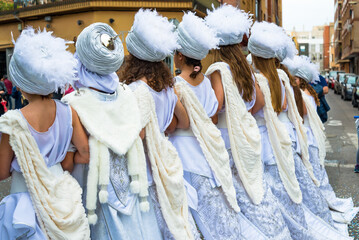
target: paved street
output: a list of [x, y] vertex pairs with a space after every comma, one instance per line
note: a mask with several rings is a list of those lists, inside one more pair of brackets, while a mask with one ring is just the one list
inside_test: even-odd
[[[338, 197], [352, 197], [354, 201], [355, 206], [359, 206], [359, 174], [354, 173], [353, 171], [355, 163], [356, 154], [358, 143], [355, 125], [353, 117], [354, 116], [359, 114], [358, 108], [353, 108], [350, 101], [343, 101], [340, 97], [340, 95], [335, 95], [331, 89], [326, 98], [332, 110], [329, 113], [329, 119], [325, 126], [326, 126], [327, 144], [327, 157], [326, 168], [332, 185]], [[349, 231], [350, 235], [355, 237], [355, 239], [359, 239], [359, 216], [358, 214], [349, 227]]]
[[[353, 118], [354, 115], [359, 115], [359, 112], [357, 108], [353, 108], [350, 101], [343, 102], [339, 95], [335, 95], [331, 89], [330, 92], [327, 96], [327, 100], [332, 109], [329, 113], [329, 120], [326, 124], [327, 144], [327, 171], [332, 185], [338, 197], [353, 197], [355, 205], [359, 207], [359, 174], [355, 174], [353, 171], [355, 163], [355, 159], [358, 143], [355, 126]], [[349, 228], [350, 235], [359, 240], [359, 214], [353, 221]], [[0, 183], [0, 199], [1, 199], [8, 194], [10, 182], [9, 179]]]

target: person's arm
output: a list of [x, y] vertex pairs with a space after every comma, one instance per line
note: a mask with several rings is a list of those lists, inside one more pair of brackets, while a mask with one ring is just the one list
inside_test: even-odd
[[221, 76], [219, 72], [217, 70], [210, 75], [211, 84], [216, 96], [218, 103], [218, 107], [216, 113], [212, 118], [213, 123], [216, 124], [218, 123], [218, 114], [221, 109], [222, 109], [224, 102], [224, 91]]
[[286, 110], [287, 108], [287, 100], [285, 92], [284, 94], [284, 102], [282, 106], [282, 110]]
[[176, 130], [178, 121], [177, 117], [174, 115], [172, 120], [170, 124], [167, 128], [165, 132], [166, 134], [170, 134], [174, 132]]
[[251, 110], [252, 115], [254, 115], [256, 113], [265, 106], [265, 103], [264, 96], [257, 82], [255, 83], [256, 95], [256, 101], [252, 109]]
[[320, 79], [320, 84], [323, 88], [323, 94], [325, 95], [329, 93], [329, 90], [328, 85], [324, 77], [320, 75], [319, 77]]
[[71, 173], [73, 171], [74, 163], [74, 158], [75, 152], [67, 152], [67, 153], [64, 160], [61, 163], [61, 167], [62, 165], [63, 170], [65, 170]]
[[72, 117], [73, 131], [72, 142], [76, 148], [77, 150], [74, 156], [74, 162], [77, 163], [81, 164], [85, 164], [89, 163], [89, 150], [88, 137], [83, 126], [82, 125], [78, 116], [76, 112], [71, 107], [72, 111]]
[[323, 87], [323, 94], [325, 95], [329, 93], [329, 89], [328, 86], [324, 86], [326, 87]]
[[[188, 129], [190, 127], [190, 123], [188, 115], [186, 110], [181, 102], [178, 98], [174, 111], [174, 115], [175, 115], [177, 121], [176, 126], [176, 128], [184, 129]], [[178, 95], [175, 89], [175, 94], [178, 96]]]
[[10, 170], [12, 161], [14, 156], [14, 153], [9, 143], [9, 135], [4, 133], [1, 135], [0, 146], [0, 181], [5, 179], [11, 176]]

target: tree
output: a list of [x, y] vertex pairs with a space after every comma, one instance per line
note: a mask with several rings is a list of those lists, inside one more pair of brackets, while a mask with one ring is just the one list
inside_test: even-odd
[[15, 9], [14, 8], [14, 4], [13, 1], [4, 0], [0, 0], [0, 11], [11, 10]]

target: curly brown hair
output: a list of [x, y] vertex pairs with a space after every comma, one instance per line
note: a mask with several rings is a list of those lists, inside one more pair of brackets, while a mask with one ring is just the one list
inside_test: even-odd
[[315, 101], [318, 107], [319, 105], [320, 107], [320, 101], [318, 95], [311, 85], [303, 79], [299, 77], [298, 77], [300, 81], [299, 87], [304, 91], [304, 90], [308, 90], [308, 91], [313, 98], [314, 96]]
[[255, 87], [253, 81], [254, 74], [252, 69], [246, 60], [242, 52], [241, 47], [238, 43], [234, 45], [222, 46], [218, 49], [214, 49], [210, 51], [210, 55], [212, 58], [210, 63], [219, 62], [223, 62], [227, 63], [230, 67], [231, 73], [239, 91], [242, 95], [243, 99], [248, 102], [252, 100]]
[[163, 61], [159, 62], [152, 62], [146, 61], [139, 59], [131, 54], [130, 54], [125, 57], [124, 63], [121, 67], [118, 73], [120, 81], [129, 84], [138, 80], [143, 77], [147, 78], [147, 83], [151, 88], [157, 92], [159, 92], [168, 87], [174, 87], [174, 79], [172, 74], [169, 68]]

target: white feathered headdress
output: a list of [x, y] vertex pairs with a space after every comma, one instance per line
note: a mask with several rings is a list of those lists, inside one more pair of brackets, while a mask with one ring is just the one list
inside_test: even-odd
[[242, 42], [244, 35], [249, 35], [249, 30], [253, 23], [252, 15], [244, 12], [244, 11], [234, 7], [231, 5], [225, 4], [212, 11], [207, 10], [207, 16], [205, 19], [207, 25], [215, 31], [220, 39], [220, 45], [222, 46], [236, 44]]
[[186, 56], [194, 59], [201, 60], [206, 57], [210, 49], [216, 48], [219, 44], [219, 40], [216, 36], [216, 33], [205, 24], [204, 20], [196, 16], [193, 12], [189, 12], [184, 14], [182, 21], [179, 25], [177, 30], [178, 36], [178, 42], [181, 48], [177, 50]]
[[319, 70], [318, 66], [311, 62], [309, 58], [306, 56], [295, 56], [294, 58], [290, 59], [291, 58], [286, 58], [282, 63], [286, 66], [293, 76], [296, 76], [301, 78], [309, 83], [314, 83], [318, 81], [319, 81]]
[[30, 94], [47, 95], [60, 89], [64, 90], [68, 84], [72, 84], [76, 79], [75, 74], [76, 72], [75, 67], [78, 61], [72, 56], [74, 55], [66, 50], [68, 42], [61, 38], [53, 37], [52, 32], [42, 31], [36, 31], [31, 27], [27, 27], [21, 34], [14, 44], [15, 44], [14, 52], [10, 61], [9, 70], [10, 78], [14, 85], [26, 92]]
[[146, 61], [157, 62], [161, 61], [173, 53], [176, 49], [180, 48], [177, 42], [177, 34], [174, 32], [175, 26], [171, 23], [166, 18], [159, 15], [156, 10], [144, 9], [146, 10], [141, 9], [136, 13], [134, 23], [126, 39], [126, 43], [128, 51], [133, 55], [138, 58]]
[[251, 35], [248, 42], [248, 49], [253, 55], [267, 59], [272, 58], [277, 58], [282, 61], [285, 59], [286, 53], [286, 49], [288, 42], [289, 36], [285, 33], [284, 29], [278, 26], [273, 23], [263, 22], [256, 22], [253, 26], [251, 30]]

